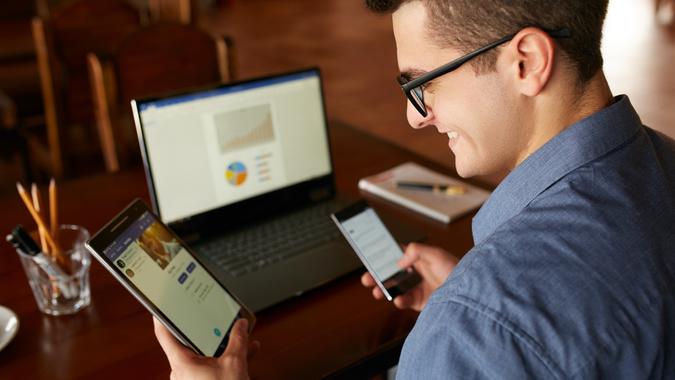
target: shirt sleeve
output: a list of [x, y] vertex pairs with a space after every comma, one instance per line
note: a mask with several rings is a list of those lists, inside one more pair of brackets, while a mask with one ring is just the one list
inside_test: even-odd
[[555, 379], [563, 377], [559, 368], [546, 354], [543, 348], [497, 314], [491, 313], [478, 305], [464, 300], [446, 301], [428, 304], [420, 315], [416, 324], [404, 344], [398, 368], [397, 379], [517, 379], [540, 378]]

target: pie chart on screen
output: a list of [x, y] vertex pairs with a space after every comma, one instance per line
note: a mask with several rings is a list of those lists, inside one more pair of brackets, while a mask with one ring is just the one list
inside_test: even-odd
[[227, 167], [226, 174], [226, 178], [229, 183], [234, 186], [238, 186], [242, 185], [245, 181], [247, 177], [247, 173], [246, 168], [243, 163], [237, 161], [232, 163]]

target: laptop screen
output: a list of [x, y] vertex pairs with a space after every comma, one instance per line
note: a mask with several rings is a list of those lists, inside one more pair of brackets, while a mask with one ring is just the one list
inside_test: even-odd
[[331, 165], [319, 72], [311, 70], [225, 86], [183, 95], [136, 103], [147, 161], [158, 212], [165, 223], [170, 223], [308, 180], [331, 174]]

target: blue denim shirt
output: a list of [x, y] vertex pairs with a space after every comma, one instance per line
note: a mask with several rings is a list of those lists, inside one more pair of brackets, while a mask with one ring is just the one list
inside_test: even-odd
[[675, 378], [675, 142], [642, 125], [627, 97], [621, 95], [609, 107], [567, 128], [526, 159], [498, 186], [473, 220], [474, 247], [462, 260], [446, 281], [430, 298], [403, 347], [398, 372], [399, 379], [526, 379], [608, 378], [615, 379]]

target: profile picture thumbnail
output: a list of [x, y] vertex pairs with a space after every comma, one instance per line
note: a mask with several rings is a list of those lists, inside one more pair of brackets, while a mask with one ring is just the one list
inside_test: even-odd
[[171, 233], [162, 225], [158, 222], [154, 222], [141, 234], [137, 240], [137, 242], [140, 246], [152, 259], [156, 263], [163, 269], [167, 266], [180, 250], [181, 246]]

